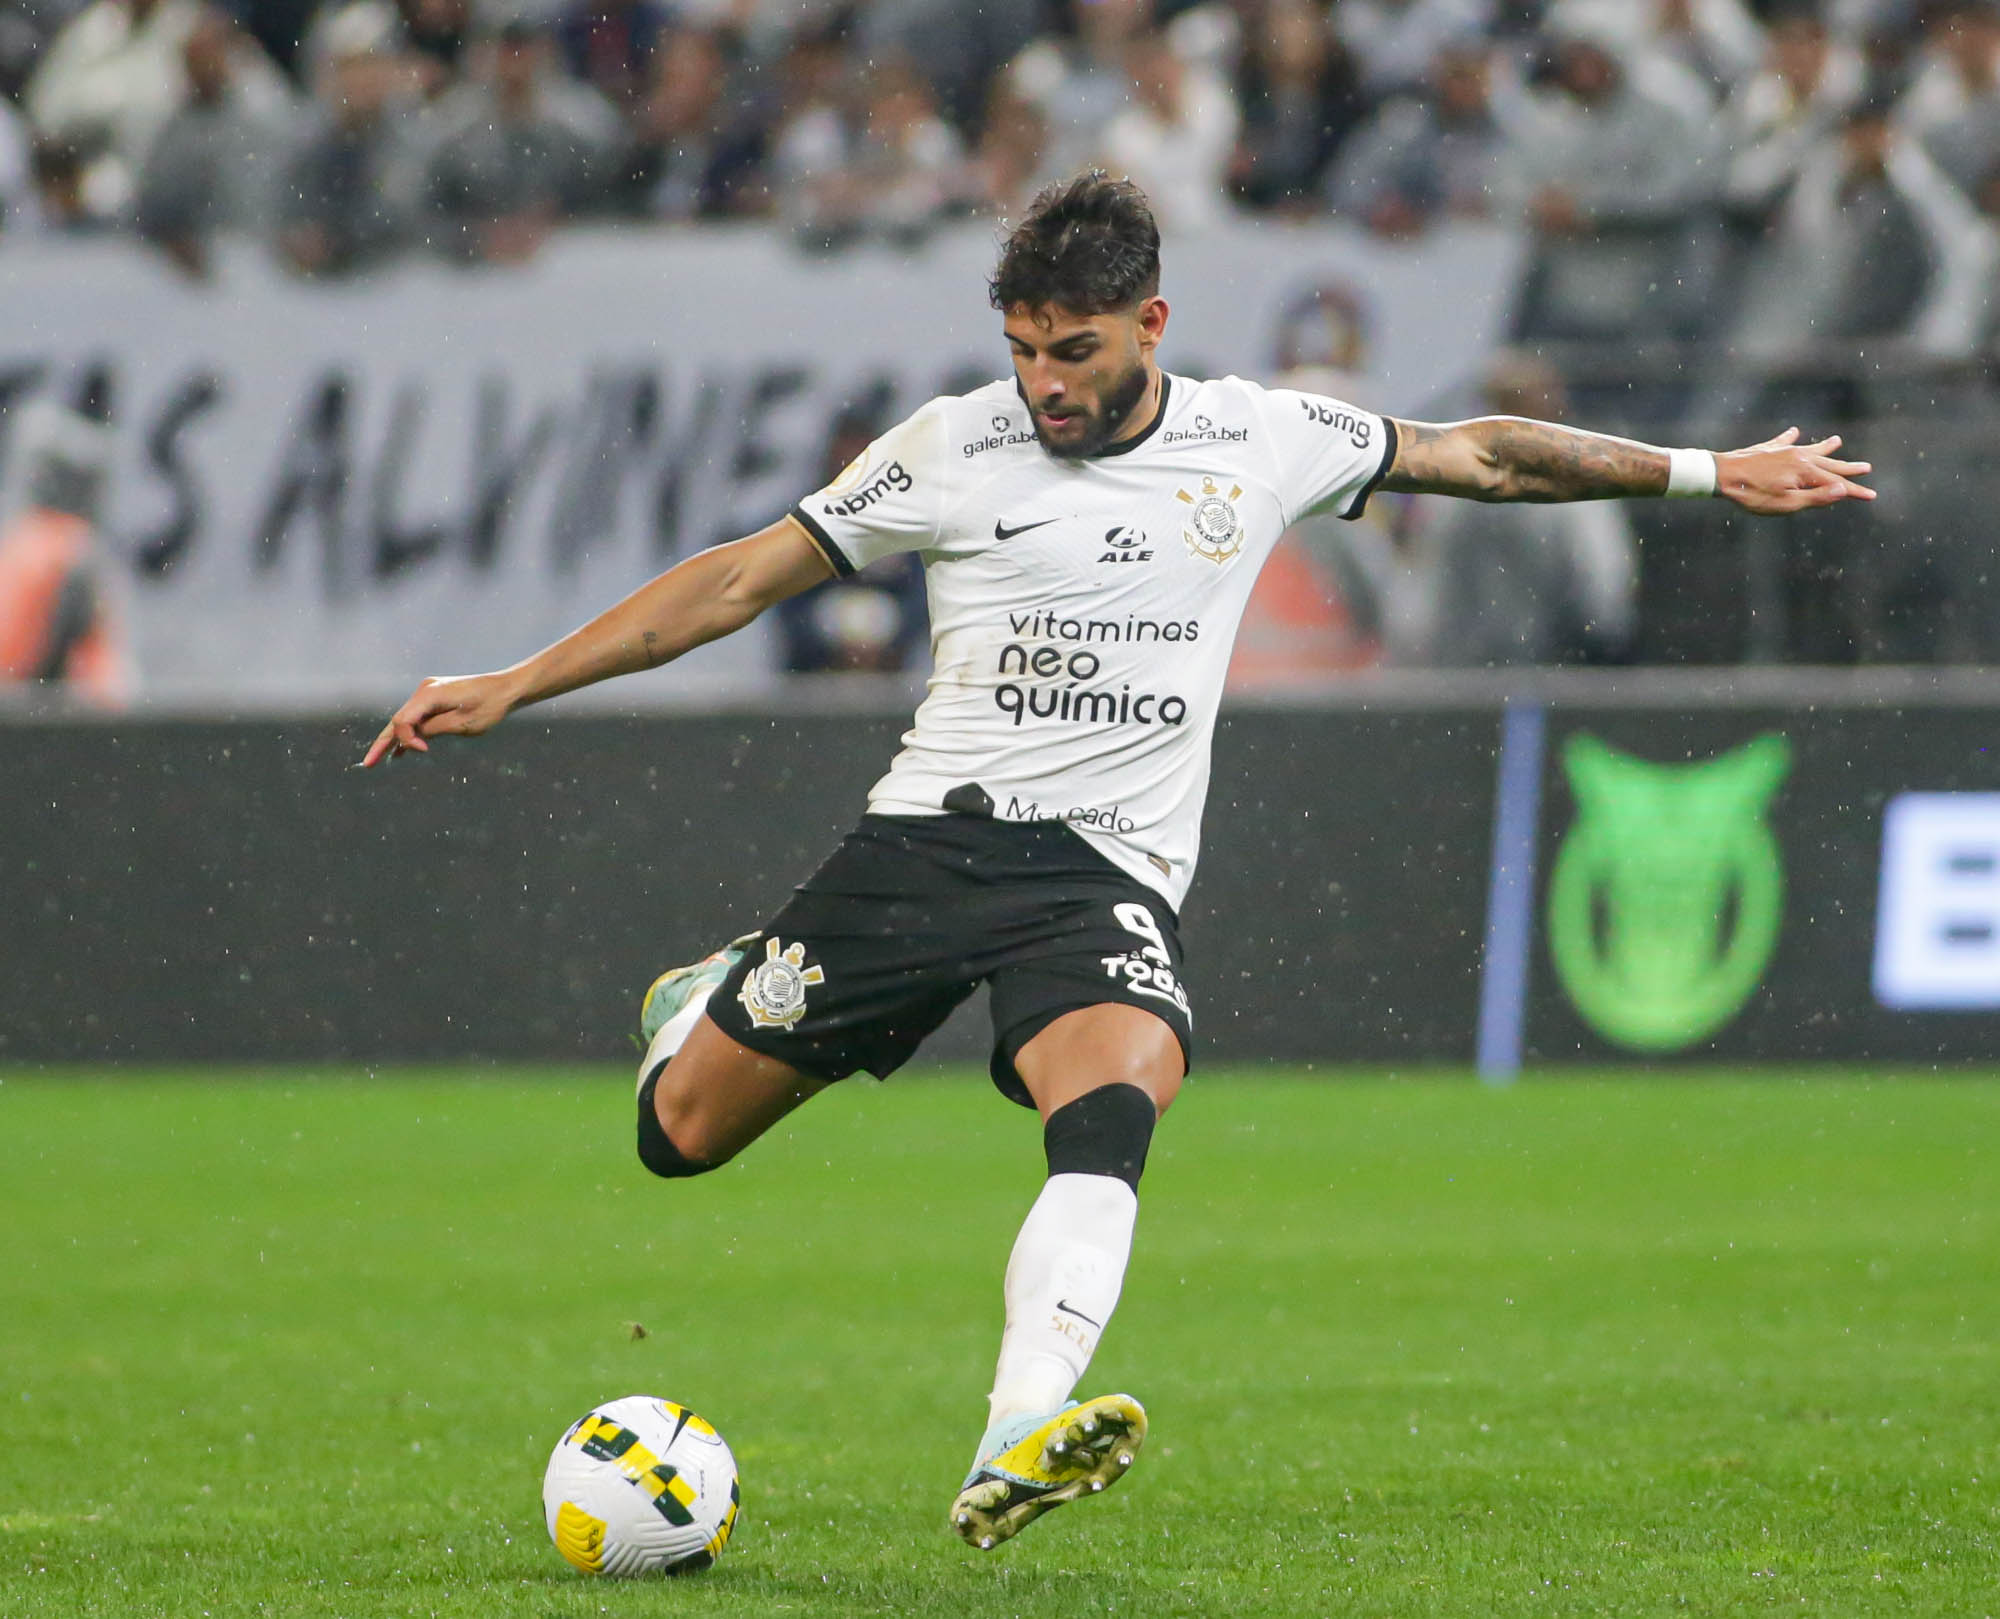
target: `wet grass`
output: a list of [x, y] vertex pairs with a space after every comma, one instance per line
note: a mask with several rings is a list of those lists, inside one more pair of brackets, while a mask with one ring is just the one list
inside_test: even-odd
[[[691, 1184], [652, 1183], [629, 1155], [629, 1086], [615, 1073], [3, 1075], [0, 1121], [0, 1614], [79, 1615], [1057, 1615], [1985, 1614], [2000, 1611], [2000, 1090], [1988, 1080], [1816, 1074], [1544, 1080], [1496, 1094], [1454, 1077], [1204, 1075], [1157, 1140], [1126, 1297], [1086, 1387], [1137, 1392], [1153, 1413], [1154, 1441], [1129, 1482], [981, 1558], [947, 1535], [941, 1517], [978, 1431], [998, 1326], [998, 1274], [1040, 1171], [1033, 1123], [967, 1074], [841, 1088], [726, 1170]], [[691, 1402], [732, 1439], [744, 1471], [745, 1515], [729, 1554], [708, 1576], [635, 1586], [579, 1578], [547, 1546], [536, 1495], [543, 1460], [565, 1423], [599, 1399], [643, 1390]]]

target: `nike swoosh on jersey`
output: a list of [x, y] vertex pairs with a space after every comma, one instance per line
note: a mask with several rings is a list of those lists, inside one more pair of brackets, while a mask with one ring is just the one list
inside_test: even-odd
[[1007, 528], [1002, 520], [996, 519], [994, 534], [997, 540], [1003, 541], [1036, 528], [1058, 521], [1058, 519], [1046, 519], [1012, 528]]
[[1102, 1330], [1102, 1323], [1089, 1316], [1066, 1301], [1059, 1299], [1056, 1306], [1057, 1310], [1070, 1314]]

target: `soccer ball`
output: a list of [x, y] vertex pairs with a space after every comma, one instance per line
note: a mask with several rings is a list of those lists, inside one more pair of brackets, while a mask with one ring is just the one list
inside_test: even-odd
[[543, 1492], [546, 1525], [556, 1548], [567, 1561], [585, 1573], [624, 1576], [692, 1571], [709, 1567], [725, 1548], [738, 1517], [739, 1489], [734, 1455], [714, 1427], [688, 1409], [669, 1401], [637, 1394], [600, 1405], [573, 1424], [556, 1445], [545, 1474]]

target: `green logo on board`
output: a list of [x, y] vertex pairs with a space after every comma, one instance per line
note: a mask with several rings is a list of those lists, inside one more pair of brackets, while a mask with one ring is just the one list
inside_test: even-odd
[[1727, 1025], [1757, 988], [1775, 946], [1782, 919], [1784, 881], [1780, 850], [1765, 815], [1789, 768], [1791, 749], [1783, 734], [1769, 733], [1724, 756], [1694, 765], [1656, 765], [1579, 732], [1566, 742], [1563, 761], [1578, 811], [1553, 865], [1548, 894], [1549, 946], [1558, 977], [1580, 1015], [1607, 1040], [1636, 1052], [1671, 1052], [1696, 1043]]

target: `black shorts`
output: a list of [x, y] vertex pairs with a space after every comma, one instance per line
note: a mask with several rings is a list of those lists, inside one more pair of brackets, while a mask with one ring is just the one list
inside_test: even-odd
[[1156, 891], [1119, 869], [1071, 829], [1057, 822], [1016, 823], [966, 815], [888, 816], [869, 814], [768, 924], [708, 1002], [708, 1016], [733, 1040], [818, 1078], [840, 1079], [860, 1069], [885, 1078], [983, 981], [990, 985], [994, 1082], [1011, 1100], [1033, 1105], [1013, 1065], [1016, 1054], [1032, 1037], [1065, 1012], [1106, 1002], [1138, 1006], [1169, 1023], [1189, 1060], [1191, 1028], [1175, 914]]

